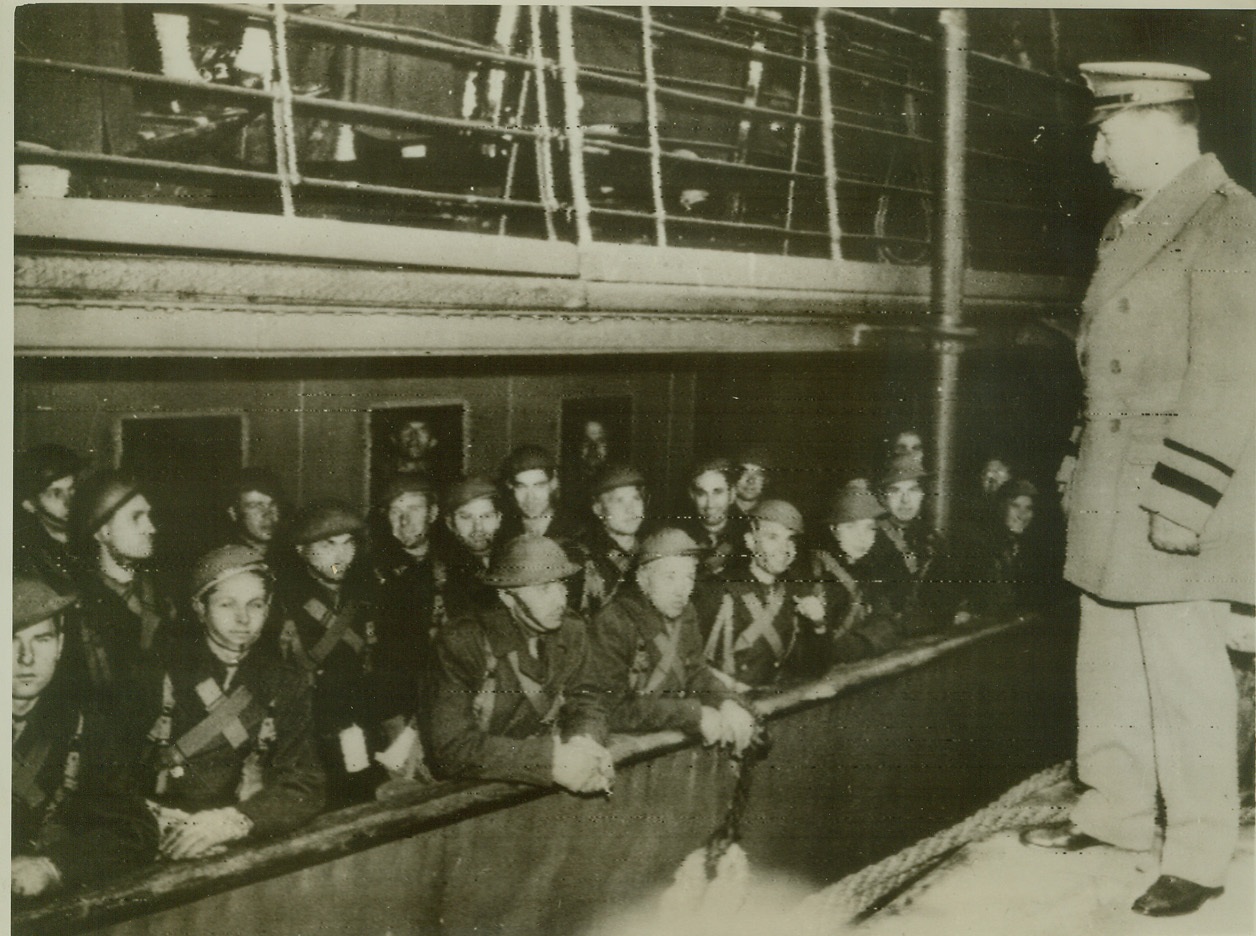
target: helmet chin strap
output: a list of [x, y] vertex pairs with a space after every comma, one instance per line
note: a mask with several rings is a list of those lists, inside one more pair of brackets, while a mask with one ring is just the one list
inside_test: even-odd
[[241, 648], [231, 646], [222, 641], [212, 630], [207, 629], [207, 643], [212, 653], [221, 661], [230, 666], [237, 666], [248, 653], [256, 642], [256, 637], [248, 645]]
[[549, 633], [552, 629], [544, 626], [521, 599], [509, 592], [504, 593], [510, 599], [505, 603], [513, 619], [530, 634], [537, 635]]

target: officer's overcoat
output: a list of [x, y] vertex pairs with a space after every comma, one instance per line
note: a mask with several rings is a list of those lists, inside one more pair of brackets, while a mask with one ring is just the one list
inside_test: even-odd
[[[1129, 225], [1114, 217], [1100, 243], [1098, 265], [1084, 302], [1077, 350], [1086, 385], [1085, 416], [1077, 463], [1069, 488], [1066, 577], [1086, 592], [1110, 601], [1142, 603], [1207, 599], [1253, 602], [1256, 468], [1253, 450], [1256, 400], [1256, 199], [1228, 178], [1215, 157], [1206, 154], [1145, 203]], [[1148, 539], [1149, 511], [1154, 511], [1201, 534], [1199, 556], [1174, 555], [1154, 549]]]

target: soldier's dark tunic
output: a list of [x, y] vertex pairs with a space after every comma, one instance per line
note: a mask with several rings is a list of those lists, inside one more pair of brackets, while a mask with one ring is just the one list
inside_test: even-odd
[[390, 536], [383, 544], [374, 560], [375, 596], [378, 647], [375, 657], [378, 664], [378, 690], [386, 706], [410, 714], [421, 699], [423, 705], [429, 700], [435, 672], [433, 637], [446, 620], [443, 591], [447, 575], [443, 562], [435, 557], [430, 549], [422, 559], [417, 559], [402, 549]]
[[579, 544], [580, 560], [584, 570], [582, 580], [582, 595], [579, 608], [587, 616], [591, 616], [608, 603], [636, 568], [636, 552], [625, 549], [599, 525], [589, 531]]
[[442, 593], [446, 623], [467, 615], [499, 605], [495, 589], [481, 581], [480, 576], [488, 566], [460, 543], [455, 541], [441, 552], [444, 575]]
[[502, 604], [453, 622], [436, 637], [439, 674], [431, 722], [432, 756], [436, 769], [445, 776], [506, 780], [551, 785], [555, 736], [587, 733], [595, 736], [600, 719], [580, 712], [578, 705], [564, 712], [568, 692], [586, 681], [589, 649], [585, 623], [576, 613], [566, 613], [559, 629], [531, 640]]
[[180, 626], [174, 604], [153, 573], [141, 568], [129, 585], [124, 586], [98, 572], [88, 573], [81, 578], [80, 607], [70, 615], [62, 664], [67, 683], [110, 708], [125, 708], [132, 696], [132, 692], [153, 652], [155, 638], [159, 631]]
[[744, 516], [734, 516], [730, 513], [729, 519], [723, 528], [712, 534], [695, 515], [677, 518], [676, 525], [690, 535], [705, 550], [700, 557], [698, 573], [700, 579], [720, 578], [731, 560], [745, 554], [745, 535], [749, 530], [749, 524]]
[[820, 675], [834, 662], [832, 642], [827, 632], [797, 613], [795, 599], [823, 596], [823, 589], [809, 560], [800, 559], [786, 575], [770, 585], [759, 581], [751, 571], [749, 558], [741, 557], [730, 564], [721, 578], [700, 583], [694, 594], [704, 638], [706, 658], [714, 667], [747, 687], [772, 685], [783, 678], [808, 678]]
[[277, 589], [286, 617], [278, 639], [280, 654], [305, 671], [313, 688], [313, 721], [319, 749], [328, 775], [329, 800], [334, 807], [367, 798], [386, 775], [374, 762], [361, 771], [348, 772], [340, 733], [355, 726], [362, 730], [368, 755], [385, 749], [391, 741], [382, 722], [394, 716], [408, 717], [413, 711], [414, 697], [401, 697], [380, 682], [380, 655], [376, 611], [369, 593], [369, 583], [351, 573], [337, 595], [304, 572], [278, 584]]
[[137, 791], [135, 769], [139, 745], [130, 743], [116, 720], [102, 718], [98, 710], [76, 704], [66, 694], [51, 687], [45, 691], [24, 719], [15, 719], [15, 731], [21, 729], [13, 744], [11, 854], [48, 857], [57, 868], [65, 886], [97, 883], [155, 858], [158, 839], [157, 824]]
[[851, 562], [834, 537], [827, 533], [821, 546], [815, 553], [818, 572], [825, 583], [826, 619], [832, 635], [836, 660], [846, 662], [867, 658], [887, 652], [902, 641], [902, 635], [884, 588], [878, 582], [867, 580], [868, 570], [864, 562]]
[[309, 685], [304, 672], [263, 642], [254, 646], [227, 680], [228, 667], [211, 652], [203, 635], [179, 634], [162, 643], [158, 658], [147, 671], [144, 690], [145, 711], [150, 725], [149, 744], [144, 760], [147, 792], [161, 805], [190, 812], [232, 806], [253, 821], [251, 837], [262, 838], [289, 831], [311, 820], [324, 806], [324, 772], [315, 750]]
[[14, 570], [39, 578], [62, 594], [75, 591], [84, 571], [67, 544], [62, 543], [51, 536], [37, 518], [19, 507], [13, 513], [13, 560]]
[[591, 653], [586, 682], [577, 689], [577, 696], [591, 696], [598, 702], [594, 710], [608, 713], [610, 731], [637, 733], [674, 729], [696, 734], [700, 729], [702, 705], [717, 708], [726, 700], [738, 700], [740, 696], [715, 674], [705, 658], [696, 609], [690, 602], [676, 620], [665, 619], [634, 582], [620, 589], [612, 600], [594, 618], [590, 627]]
[[953, 589], [945, 580], [949, 566], [944, 539], [921, 517], [903, 526], [886, 516], [877, 521], [877, 534], [873, 546], [864, 560], [870, 580], [884, 590], [899, 629], [907, 636], [934, 630], [953, 603]]

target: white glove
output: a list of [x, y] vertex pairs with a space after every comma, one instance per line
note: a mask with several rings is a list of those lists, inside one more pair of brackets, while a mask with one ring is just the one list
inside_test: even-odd
[[726, 736], [725, 740], [733, 746], [734, 752], [739, 754], [745, 750], [753, 741], [756, 725], [756, 720], [753, 714], [741, 705], [732, 700], [724, 700], [719, 711], [726, 728]]
[[186, 820], [171, 827], [161, 840], [159, 851], [163, 857], [173, 860], [198, 858], [221, 851], [227, 843], [246, 837], [252, 828], [252, 821], [232, 806], [218, 809], [206, 810], [191, 814]]
[[614, 775], [614, 763], [609, 751], [588, 736], [578, 735], [565, 742], [555, 742], [552, 774], [555, 784], [576, 793], [609, 792]]
[[704, 743], [709, 746], [719, 744], [728, 741], [728, 730], [721, 711], [709, 706], [701, 706], [700, 732]]
[[60, 885], [62, 879], [59, 871], [51, 860], [42, 856], [17, 855], [11, 859], [11, 889], [13, 894], [21, 896], [38, 896]]

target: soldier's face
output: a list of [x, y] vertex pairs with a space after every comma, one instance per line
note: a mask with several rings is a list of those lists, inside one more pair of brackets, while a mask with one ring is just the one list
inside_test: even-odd
[[590, 421], [584, 425], [583, 437], [581, 447], [581, 456], [586, 465], [590, 467], [597, 467], [606, 461], [608, 454], [608, 440], [606, 430], [600, 422]]
[[736, 484], [736, 495], [740, 500], [750, 502], [757, 502], [762, 495], [766, 484], [766, 472], [763, 467], [751, 464], [743, 466], [742, 472]]
[[991, 459], [984, 466], [981, 477], [981, 484], [983, 492], [989, 495], [994, 493], [1011, 478], [1011, 471], [1007, 464], [999, 459]]
[[26, 509], [54, 528], [64, 529], [68, 520], [70, 506], [75, 490], [75, 477], [71, 475], [56, 480], [43, 489], [34, 499], [23, 501]]
[[644, 499], [641, 489], [635, 486], [624, 486], [600, 494], [594, 505], [594, 512], [609, 533], [624, 536], [635, 536], [644, 521]]
[[910, 456], [917, 459], [923, 459], [923, 442], [919, 434], [913, 431], [904, 431], [897, 436], [893, 449], [894, 456]]
[[449, 519], [447, 525], [463, 545], [474, 554], [483, 556], [490, 551], [500, 526], [502, 517], [493, 500], [487, 496], [472, 501], [458, 508]]
[[268, 544], [272, 541], [277, 530], [280, 516], [279, 505], [273, 497], [259, 491], [250, 491], [242, 493], [231, 513], [232, 518], [237, 523], [247, 539], [254, 543]]
[[428, 497], [420, 492], [406, 492], [393, 499], [389, 506], [388, 517], [390, 527], [393, 537], [406, 549], [416, 549], [426, 543], [431, 525], [437, 514], [437, 506], [428, 504]]
[[1033, 498], [1027, 495], [1022, 495], [1008, 501], [1005, 508], [1004, 521], [1008, 530], [1016, 535], [1023, 534], [1030, 525], [1034, 517], [1034, 505]]
[[890, 485], [885, 492], [885, 505], [890, 514], [897, 520], [904, 523], [912, 521], [918, 517], [922, 509], [924, 498], [924, 492], [917, 480], [905, 480]]
[[240, 653], [251, 647], [260, 636], [270, 610], [270, 595], [265, 579], [252, 572], [242, 572], [219, 583], [206, 595], [194, 602], [195, 609], [211, 641], [233, 652]]
[[1118, 113], [1099, 124], [1092, 150], [1092, 161], [1105, 166], [1117, 190], [1142, 195], [1153, 191], [1164, 177], [1160, 165], [1163, 159], [1165, 141], [1181, 131], [1181, 126], [1174, 117], [1162, 111], [1131, 109]]
[[523, 517], [530, 519], [542, 517], [550, 511], [553, 494], [557, 487], [557, 479], [552, 477], [543, 469], [531, 469], [519, 473], [514, 477], [511, 486], [515, 501]]
[[29, 702], [37, 699], [52, 679], [62, 650], [64, 640], [54, 620], [50, 618], [17, 631], [13, 637], [13, 676], [12, 697], [15, 702]]
[[876, 529], [875, 520], [871, 518], [864, 518], [833, 525], [831, 528], [841, 548], [848, 558], [852, 560], [858, 560], [870, 551], [875, 541]]
[[123, 561], [137, 561], [149, 558], [153, 552], [156, 529], [151, 519], [151, 506], [143, 495], [137, 495], [124, 504], [95, 534], [96, 539], [117, 559]]
[[346, 533], [298, 546], [297, 551], [316, 577], [330, 583], [338, 583], [343, 581], [356, 556], [357, 548], [357, 540], [354, 534]]
[[566, 583], [561, 580], [543, 584], [522, 586], [501, 592], [508, 606], [521, 607], [523, 612], [520, 616], [530, 629], [540, 633], [552, 632], [561, 626], [568, 596]]
[[669, 556], [649, 562], [641, 567], [637, 574], [637, 581], [649, 601], [665, 618], [672, 619], [679, 617], [687, 605], [694, 589], [696, 580], [697, 558], [689, 556]]
[[756, 520], [751, 531], [745, 535], [745, 541], [754, 563], [764, 571], [772, 575], [781, 575], [790, 567], [797, 555], [797, 548], [794, 531], [774, 520]]
[[407, 424], [398, 432], [398, 446], [403, 454], [412, 459], [420, 459], [430, 450], [435, 447], [435, 438], [427, 424], [421, 421], [416, 421]]
[[699, 516], [704, 525], [711, 528], [717, 527], [725, 522], [731, 502], [732, 494], [725, 475], [718, 471], [707, 471], [696, 477], [691, 485], [690, 494]]

